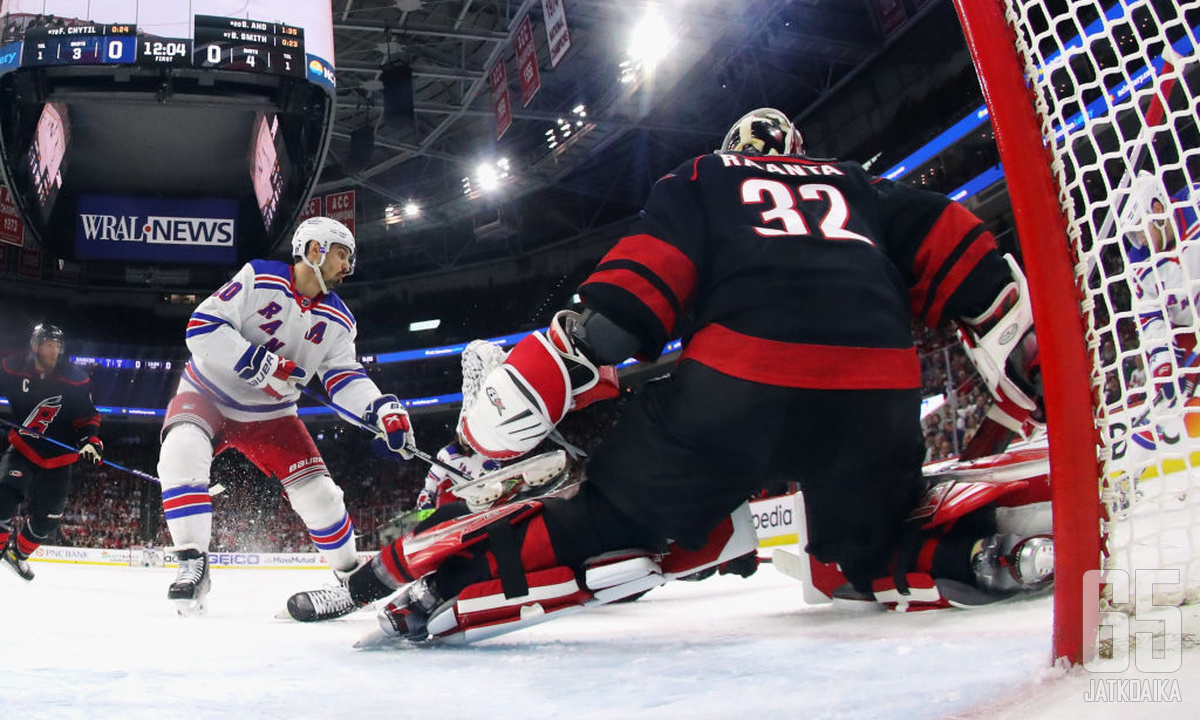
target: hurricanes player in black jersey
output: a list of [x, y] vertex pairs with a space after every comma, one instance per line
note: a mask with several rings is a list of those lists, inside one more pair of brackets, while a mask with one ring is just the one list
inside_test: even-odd
[[[99, 465], [104, 447], [98, 437], [100, 419], [91, 399], [89, 379], [82, 372], [62, 360], [64, 334], [54, 325], [40, 324], [33, 329], [29, 353], [5, 358], [0, 365], [0, 395], [8, 398], [12, 421], [34, 432], [10, 430], [7, 437], [9, 447], [0, 460], [0, 560], [27, 582], [35, 577], [27, 559], [34, 550], [51, 538], [60, 523], [70, 488], [71, 466], [79, 460]], [[17, 528], [11, 520], [22, 500], [26, 506], [26, 521]], [[79, 449], [72, 452], [37, 436], [38, 434]]]
[[957, 320], [969, 335], [973, 359], [1011, 422], [1024, 423], [1041, 416], [1037, 393], [1029, 380], [1036, 344], [1023, 275], [972, 213], [941, 195], [871, 176], [856, 163], [807, 157], [799, 133], [782, 112], [764, 107], [738, 120], [717, 152], [687, 161], [657, 182], [639, 220], [580, 286], [585, 313], [559, 312], [546, 331], [523, 339], [484, 381], [480, 398], [460, 419], [461, 435], [485, 456], [506, 460], [531, 450], [566, 413], [605, 393], [603, 368], [631, 356], [654, 359], [672, 337], [683, 337], [683, 354], [669, 377], [645, 385], [592, 455], [576, 496], [537, 499], [492, 510], [397, 541], [349, 579], [350, 600], [360, 605], [405, 588], [379, 615], [383, 634], [413, 640], [482, 638], [544, 620], [560, 611], [602, 604], [752, 551], [756, 545], [745, 500], [759, 489], [798, 480], [805, 496], [810, 555], [841, 566], [848, 597], [877, 601], [881, 578], [904, 594], [908, 573], [922, 573], [998, 599], [1048, 585], [1053, 576], [1052, 540], [999, 534], [987, 508], [947, 529], [923, 529], [906, 521], [924, 493], [919, 364], [911, 328], [914, 319], [931, 327]]

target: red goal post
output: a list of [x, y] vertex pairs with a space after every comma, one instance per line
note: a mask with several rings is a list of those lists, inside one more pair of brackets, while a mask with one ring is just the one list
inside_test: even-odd
[[[1138, 0], [954, 0], [990, 112], [1022, 249], [1039, 340], [1046, 398], [1056, 549], [1053, 656], [1079, 663], [1094, 659], [1102, 613], [1133, 608], [1103, 594], [1091, 570], [1132, 572], [1142, 567], [1179, 566], [1185, 588], [1172, 603], [1195, 602], [1200, 580], [1200, 541], [1170, 536], [1179, 511], [1200, 536], [1200, 482], [1170, 500], [1187, 508], [1168, 507], [1161, 491], [1132, 517], [1120, 517], [1114, 509], [1115, 482], [1132, 433], [1131, 406], [1154, 409], [1149, 420], [1139, 419], [1148, 434], [1158, 432], [1158, 404], [1150, 401], [1157, 376], [1147, 383], [1151, 337], [1122, 337], [1139, 329], [1146, 310], [1134, 288], [1142, 276], [1125, 240], [1134, 229], [1123, 210], [1132, 204], [1132, 180], [1142, 168], [1168, 186], [1163, 196], [1200, 178], [1200, 159], [1178, 141], [1179, 128], [1162, 119], [1168, 80], [1173, 41], [1192, 36], [1183, 4]], [[1169, 473], [1191, 477], [1187, 436], [1181, 450], [1159, 441], [1146, 469], [1166, 487]], [[1184, 102], [1177, 121], [1195, 130], [1195, 105]], [[1174, 133], [1175, 143], [1166, 160], [1156, 155], [1163, 133]], [[1185, 387], [1182, 362], [1172, 359], [1169, 378], [1176, 387]], [[1185, 423], [1181, 401], [1162, 412]], [[1142, 370], [1142, 385], [1130, 379], [1130, 368]], [[1111, 398], [1113, 382], [1121, 391], [1117, 403]], [[1170, 466], [1173, 451], [1183, 467]], [[1173, 200], [1168, 210], [1183, 210]]]

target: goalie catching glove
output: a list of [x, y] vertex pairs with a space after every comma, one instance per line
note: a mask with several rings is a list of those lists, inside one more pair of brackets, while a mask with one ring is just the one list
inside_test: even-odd
[[251, 386], [259, 389], [276, 399], [282, 399], [307, 382], [307, 372], [292, 361], [281, 357], [262, 346], [251, 344], [239, 359], [235, 369], [239, 377]]
[[960, 339], [996, 403], [987, 416], [1025, 437], [1044, 422], [1038, 350], [1026, 280], [1012, 256], [1006, 255], [1014, 280], [1005, 287], [986, 311], [977, 317], [965, 319], [958, 329]]
[[517, 343], [502, 364], [487, 374], [477, 397], [459, 419], [459, 433], [477, 451], [490, 458], [502, 460], [518, 457], [532, 450], [549, 435], [567, 412], [619, 394], [619, 386], [613, 366], [596, 366], [585, 354], [576, 336], [582, 316], [572, 311], [559, 311], [546, 331], [532, 333]]
[[391, 394], [381, 396], [370, 403], [364, 416], [364, 422], [377, 428], [376, 436], [372, 443], [372, 449], [377, 455], [386, 459], [397, 459], [407, 460], [413, 457], [412, 450], [415, 446], [415, 439], [408, 414], [396, 396]]

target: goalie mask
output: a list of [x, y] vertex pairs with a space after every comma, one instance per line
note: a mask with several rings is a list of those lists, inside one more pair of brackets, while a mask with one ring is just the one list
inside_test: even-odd
[[1167, 227], [1170, 201], [1160, 179], [1143, 170], [1133, 182], [1126, 195], [1120, 217], [1119, 224], [1132, 248], [1131, 260], [1145, 260], [1151, 252], [1167, 249], [1171, 243], [1171, 237]]
[[738, 120], [726, 134], [719, 151], [745, 153], [763, 155], [798, 155], [803, 153], [802, 136], [784, 113], [772, 108], [759, 108], [748, 113]]
[[[314, 269], [323, 292], [327, 292], [320, 270], [333, 244], [344, 245], [349, 251], [349, 269], [345, 276], [353, 275], [356, 262], [356, 249], [354, 236], [344, 224], [331, 218], [323, 217], [314, 217], [306, 220], [297, 227], [292, 237], [292, 255]], [[306, 255], [309, 242], [316, 242], [320, 253], [320, 260], [316, 263], [311, 262]]]

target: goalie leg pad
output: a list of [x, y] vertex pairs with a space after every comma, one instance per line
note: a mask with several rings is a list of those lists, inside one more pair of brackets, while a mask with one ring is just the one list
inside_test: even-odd
[[[486, 540], [497, 536], [504, 543], [504, 526], [523, 524], [542, 513], [543, 502], [534, 500], [495, 507], [486, 511], [451, 519], [445, 522], [402, 537], [381, 551], [378, 558], [382, 567], [396, 586], [411, 582], [437, 570], [450, 558], [475, 555], [489, 549], [475, 547]], [[526, 538], [541, 539], [544, 535], [544, 522], [538, 522], [542, 529], [531, 536], [525, 531]], [[536, 553], [531, 548], [530, 557], [546, 554], [548, 548]], [[456, 589], [450, 589], [446, 595], [456, 594]], [[552, 561], [541, 566], [553, 565]]]
[[758, 545], [757, 535], [754, 529], [752, 515], [748, 503], [744, 503], [709, 533], [705, 545], [697, 551], [685, 550], [674, 544], [670, 544], [668, 553], [663, 557], [660, 563], [664, 574], [668, 579], [674, 579], [706, 569], [755, 551]]
[[491, 580], [468, 586], [446, 610], [435, 615], [429, 622], [429, 633], [434, 638], [448, 643], [463, 644], [494, 637], [646, 591], [665, 582], [660, 567], [647, 552], [636, 550], [610, 552], [591, 559], [585, 565], [583, 586], [579, 583], [576, 572], [569, 567], [558, 566], [526, 574], [528, 593], [518, 597], [506, 597], [499, 580]]

